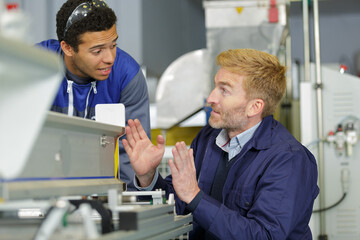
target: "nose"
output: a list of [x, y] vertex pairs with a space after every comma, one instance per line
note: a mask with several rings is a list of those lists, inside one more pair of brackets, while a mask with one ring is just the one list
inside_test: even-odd
[[106, 51], [104, 51], [103, 60], [103, 62], [110, 64], [112, 64], [114, 62], [116, 55], [116, 48], [115, 51], [112, 49], [106, 49]]
[[215, 103], [216, 99], [215, 94], [215, 90], [214, 88], [210, 94], [207, 99], [207, 103], [210, 104]]

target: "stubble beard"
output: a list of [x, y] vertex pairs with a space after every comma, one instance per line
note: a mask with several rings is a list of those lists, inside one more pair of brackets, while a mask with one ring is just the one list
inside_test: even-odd
[[216, 119], [212, 116], [210, 116], [209, 121], [210, 126], [216, 129], [223, 129], [227, 130], [227, 132], [241, 131], [242, 133], [245, 129], [246, 131], [246, 125], [247, 127], [249, 121], [245, 115], [245, 108], [240, 108], [239, 110], [231, 112], [225, 113], [222, 115], [220, 115], [220, 119]]

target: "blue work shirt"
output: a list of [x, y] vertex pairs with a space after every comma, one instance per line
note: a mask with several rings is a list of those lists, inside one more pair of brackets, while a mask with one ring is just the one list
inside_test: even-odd
[[[211, 233], [215, 238], [222, 239], [306, 239], [312, 239], [312, 235], [308, 224], [311, 216], [314, 201], [319, 192], [317, 184], [317, 166], [314, 156], [289, 133], [285, 128], [271, 116], [265, 117], [251, 139], [247, 142], [240, 153], [233, 158], [234, 163], [229, 171], [222, 192], [222, 203], [209, 196], [218, 164], [222, 157], [224, 152], [215, 144], [216, 138], [221, 130], [212, 128], [208, 125], [203, 128], [193, 142], [191, 146], [194, 150], [195, 165], [199, 187], [202, 192], [201, 200], [192, 213], [194, 219], [193, 231], [189, 234], [190, 239], [204, 239], [205, 232]], [[164, 181], [159, 174], [155, 187], [165, 189], [167, 193], [173, 193], [171, 174]], [[176, 209], [178, 214], [189, 214], [187, 204], [181, 201], [175, 194], [176, 202]]]

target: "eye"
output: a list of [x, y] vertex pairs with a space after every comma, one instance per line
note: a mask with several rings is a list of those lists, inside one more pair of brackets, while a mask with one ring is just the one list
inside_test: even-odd
[[100, 54], [102, 50], [100, 49], [98, 49], [91, 52], [95, 55], [96, 55]]
[[112, 45], [112, 49], [116, 47], [117, 45], [117, 43], [115, 43]]
[[220, 88], [220, 92], [224, 95], [228, 94], [230, 92], [225, 88]]

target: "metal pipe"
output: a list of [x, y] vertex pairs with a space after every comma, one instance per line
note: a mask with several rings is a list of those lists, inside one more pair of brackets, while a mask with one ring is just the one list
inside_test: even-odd
[[293, 88], [294, 90], [292, 75], [292, 62], [291, 41], [291, 37], [289, 34], [286, 38], [285, 48], [286, 60], [286, 65], [288, 69], [287, 72], [287, 93], [288, 91], [287, 96], [291, 102], [293, 99]]
[[303, 5], [302, 3], [303, 9], [303, 23], [304, 43], [304, 81], [306, 82], [310, 82], [310, 55], [309, 36], [309, 15], [308, 0], [303, 0]]
[[[314, 31], [315, 51], [316, 87], [317, 111], [317, 119], [318, 139], [323, 139], [323, 114], [322, 91], [322, 82], [321, 69], [320, 46], [319, 21], [319, 7], [318, 0], [314, 0], [313, 3], [314, 25]], [[319, 179], [319, 189], [320, 187], [319, 203], [320, 209], [325, 208], [325, 198], [324, 175], [324, 145], [323, 141], [319, 141], [318, 146], [318, 157]], [[320, 236], [326, 235], [325, 220], [325, 212], [320, 212]]]

